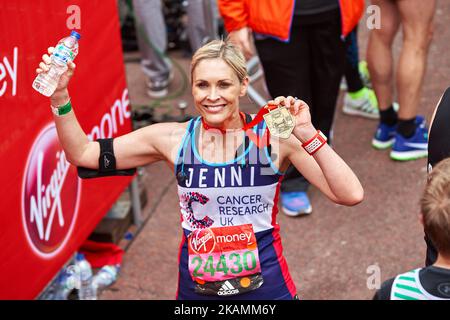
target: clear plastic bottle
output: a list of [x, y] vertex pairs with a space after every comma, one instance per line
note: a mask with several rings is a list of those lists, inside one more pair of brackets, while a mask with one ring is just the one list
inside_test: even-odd
[[120, 266], [118, 265], [106, 265], [101, 268], [93, 278], [93, 283], [94, 287], [98, 290], [102, 290], [108, 287], [116, 281], [118, 272], [119, 272]]
[[56, 286], [56, 290], [54, 298], [54, 300], [67, 300], [70, 294], [75, 287], [72, 283], [71, 279], [79, 275], [72, 275], [67, 272], [65, 268], [60, 272], [60, 273], [57, 278]]
[[80, 280], [79, 297], [80, 300], [97, 300], [97, 294], [96, 289], [92, 282], [93, 278], [92, 268], [87, 260], [86, 260], [84, 255], [79, 252], [76, 256], [76, 265], [79, 269]]
[[39, 74], [35, 79], [32, 86], [35, 90], [47, 97], [51, 96], [54, 92], [56, 90], [59, 79], [63, 73], [68, 69], [67, 64], [69, 61], [73, 61], [78, 53], [78, 42], [81, 36], [76, 31], [72, 31], [69, 37], [66, 37], [60, 40], [56, 46], [51, 56], [51, 65], [49, 71]]

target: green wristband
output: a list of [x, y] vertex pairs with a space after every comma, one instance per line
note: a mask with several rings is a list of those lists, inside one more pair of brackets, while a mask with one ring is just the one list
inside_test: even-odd
[[55, 107], [51, 106], [52, 108], [53, 113], [57, 116], [61, 116], [66, 114], [70, 112], [72, 109], [71, 100], [70, 100], [64, 105], [59, 107]]

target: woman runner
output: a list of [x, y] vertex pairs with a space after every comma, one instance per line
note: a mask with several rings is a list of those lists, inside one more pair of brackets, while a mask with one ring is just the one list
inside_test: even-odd
[[[277, 220], [279, 190], [284, 171], [291, 163], [314, 185], [335, 203], [352, 206], [363, 200], [363, 189], [357, 177], [342, 159], [328, 146], [324, 137], [313, 127], [308, 105], [301, 100], [291, 97], [278, 97], [256, 115], [243, 114], [239, 108], [239, 98], [246, 94], [248, 79], [244, 57], [241, 52], [228, 42], [215, 40], [200, 48], [193, 57], [191, 65], [192, 92], [196, 109], [201, 116], [184, 123], [160, 123], [148, 126], [116, 138], [112, 141], [117, 170], [137, 167], [163, 160], [172, 168], [177, 179], [183, 232], [179, 256], [179, 277], [177, 299], [292, 299], [296, 297], [296, 289], [283, 256]], [[61, 77], [56, 91], [50, 98], [60, 142], [70, 163], [76, 166], [99, 170], [100, 143], [89, 140], [81, 128], [71, 107], [67, 86], [75, 70], [75, 64], [70, 61], [68, 71]], [[267, 130], [267, 121], [261, 117], [268, 112], [272, 123], [289, 135], [286, 139], [277, 138]], [[49, 71], [50, 57], [46, 53], [36, 72], [40, 73]], [[48, 54], [52, 53], [54, 48], [48, 48]], [[289, 122], [289, 112], [293, 121]]]

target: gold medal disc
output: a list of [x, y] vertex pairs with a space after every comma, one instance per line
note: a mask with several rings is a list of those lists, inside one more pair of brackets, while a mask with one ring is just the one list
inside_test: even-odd
[[295, 126], [295, 119], [291, 114], [286, 107], [282, 107], [278, 106], [279, 107], [264, 115], [263, 116], [271, 135], [284, 139], [289, 138]]

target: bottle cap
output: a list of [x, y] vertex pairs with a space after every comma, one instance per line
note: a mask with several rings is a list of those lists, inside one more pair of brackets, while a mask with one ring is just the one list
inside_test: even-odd
[[76, 40], [80, 40], [81, 36], [79, 33], [74, 30], [72, 30], [70, 35], [75, 37], [76, 38], [78, 39]]
[[81, 261], [85, 259], [85, 255], [81, 253], [77, 253], [75, 259], [77, 261]]

